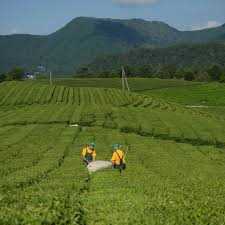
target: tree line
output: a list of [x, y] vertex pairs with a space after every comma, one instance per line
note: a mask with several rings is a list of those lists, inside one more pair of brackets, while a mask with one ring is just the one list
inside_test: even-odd
[[[173, 79], [183, 79], [189, 81], [197, 81], [208, 82], [212, 81], [225, 82], [225, 68], [218, 65], [212, 65], [202, 69], [192, 68], [178, 68], [174, 65], [165, 65], [156, 67], [152, 65], [136, 66], [128, 66], [124, 66], [127, 77], [143, 77], [150, 78]], [[76, 73], [75, 77], [85, 78], [90, 77], [104, 78], [119, 77], [121, 74], [121, 68], [113, 70], [106, 70], [99, 73], [92, 73], [88, 67], [83, 67]], [[3, 74], [0, 74], [0, 82], [6, 81], [19, 80], [23, 80], [25, 77], [25, 70], [19, 67], [15, 67], [7, 73]], [[43, 75], [39, 75], [36, 79], [40, 79], [42, 77], [46, 77]]]
[[[177, 68], [176, 65], [169, 65], [155, 66], [151, 65], [135, 66], [126, 65], [124, 67], [127, 77], [143, 77], [150, 78], [173, 79], [183, 79], [189, 81], [199, 81], [206, 82], [212, 81], [225, 82], [225, 68], [218, 65], [212, 65], [202, 69], [192, 68]], [[75, 77], [92, 77], [105, 78], [116, 77], [120, 76], [121, 72], [121, 67], [113, 70], [104, 70], [101, 72], [97, 72], [97, 73], [90, 71], [88, 67], [81, 67], [76, 73]]]
[[113, 77], [121, 73], [121, 66], [124, 66], [128, 76], [145, 77], [156, 77], [169, 79], [174, 78], [189, 80], [206, 81], [218, 81], [223, 82], [225, 74], [225, 43], [208, 43], [206, 44], [188, 44], [176, 45], [165, 48], [140, 48], [121, 54], [104, 56], [97, 58], [91, 63], [83, 66], [76, 70], [76, 75], [81, 76]]
[[[19, 81], [27, 79], [29, 74], [31, 73], [27, 73], [25, 68], [20, 67], [14, 67], [8, 72], [0, 74], [0, 82], [7, 81]], [[35, 79], [39, 80], [44, 79], [48, 79], [49, 77], [49, 75], [45, 72], [40, 73], [39, 71], [39, 73], [35, 73]]]
[[10, 71], [6, 73], [0, 74], [0, 82], [7, 81], [18, 80], [22, 80], [24, 79], [25, 71], [23, 68], [19, 67], [14, 67], [14, 68], [10, 70]]

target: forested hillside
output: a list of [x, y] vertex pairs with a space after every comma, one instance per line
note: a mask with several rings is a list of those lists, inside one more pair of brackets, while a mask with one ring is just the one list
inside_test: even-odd
[[183, 32], [171, 27], [163, 22], [152, 22], [139, 19], [124, 20], [102, 19], [80, 17], [75, 19], [65, 26], [54, 33], [45, 36], [25, 35], [16, 35], [0, 36], [0, 49], [3, 54], [0, 55], [0, 72], [6, 72], [15, 66], [23, 67], [27, 70], [35, 70], [38, 65], [42, 64], [50, 70], [57, 74], [72, 74], [76, 68], [83, 64], [91, 63], [97, 57], [112, 54], [123, 53], [134, 48], [141, 47], [160, 47], [183, 42], [192, 42], [225, 41], [225, 26], [205, 30], [201, 31]]
[[[184, 75], [184, 70], [200, 71], [203, 72], [209, 70], [212, 66], [216, 65], [220, 67], [224, 72], [225, 62], [224, 60], [225, 56], [225, 44], [221, 43], [207, 43], [203, 44], [185, 44], [175, 45], [170, 47], [164, 48], [158, 48], [154, 49], [148, 48], [142, 48], [129, 51], [129, 53], [112, 55], [98, 58], [88, 65], [84, 65], [77, 70], [77, 74], [84, 74], [104, 76], [108, 76], [117, 75], [121, 69], [121, 66], [126, 66], [127, 70], [127, 74], [133, 76], [157, 76], [163, 78], [171, 78], [177, 75], [178, 78]], [[180, 74], [175, 74], [178, 72]]]

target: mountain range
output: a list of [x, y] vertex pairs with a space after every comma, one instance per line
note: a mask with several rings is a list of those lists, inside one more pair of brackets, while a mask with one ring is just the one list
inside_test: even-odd
[[74, 73], [75, 69], [84, 64], [90, 63], [97, 58], [100, 57], [113, 54], [124, 53], [136, 48], [151, 48], [166, 47], [177, 44], [186, 43], [192, 44], [195, 43], [218, 42], [225, 42], [225, 24], [219, 27], [195, 31], [180, 31], [172, 27], [165, 23], [156, 21], [147, 21], [140, 19], [121, 20], [117, 19], [103, 19], [83, 17], [78, 17], [73, 20], [62, 28], [52, 34], [46, 35], [30, 35], [26, 34], [4, 35], [0, 35], [0, 72], [6, 72], [16, 65], [27, 69], [35, 71], [38, 65], [42, 65], [57, 74], [69, 74]]

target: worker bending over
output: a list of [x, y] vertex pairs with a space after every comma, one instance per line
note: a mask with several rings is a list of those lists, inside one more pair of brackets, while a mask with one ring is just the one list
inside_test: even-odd
[[120, 169], [120, 171], [124, 170], [126, 168], [125, 159], [125, 155], [123, 151], [121, 149], [122, 146], [119, 144], [114, 144], [113, 147], [113, 154], [111, 160], [113, 168], [118, 169]]
[[95, 161], [96, 156], [95, 143], [91, 143], [89, 144], [85, 147], [82, 150], [82, 157], [85, 164], [88, 165], [90, 162]]

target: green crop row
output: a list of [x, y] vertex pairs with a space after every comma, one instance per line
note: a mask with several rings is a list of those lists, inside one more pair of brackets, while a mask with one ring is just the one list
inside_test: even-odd
[[121, 174], [117, 171], [107, 170], [91, 175], [88, 193], [82, 195], [82, 200], [85, 210], [86, 224], [98, 225], [103, 224], [155, 224], [211, 224], [215, 225], [225, 223], [225, 208], [224, 176], [225, 156], [224, 152], [212, 147], [196, 147], [186, 144], [180, 144], [170, 141], [162, 141], [141, 137], [137, 135], [114, 132], [100, 128], [91, 128], [84, 131], [81, 138], [80, 143], [94, 135], [97, 144], [98, 158], [109, 160], [111, 155], [110, 145], [112, 141], [124, 144], [124, 150], [126, 151], [126, 144], [131, 145], [126, 157], [127, 165], [127, 169]]
[[46, 85], [41, 85], [37, 83], [27, 82], [17, 82], [10, 84], [8, 83], [1, 84], [0, 91], [4, 97], [0, 101], [0, 106], [9, 106], [39, 104], [46, 104], [53, 103], [51, 104], [59, 103], [80, 105], [83, 104], [101, 104], [122, 105], [131, 104], [134, 96], [132, 97], [127, 94], [115, 89], [98, 89], [94, 88], [90, 90], [89, 88], [72, 88], [61, 86], [54, 86], [50, 87]]
[[[80, 161], [78, 152], [74, 151], [73, 145], [75, 144], [79, 130], [70, 128], [59, 125], [55, 126], [42, 125], [34, 132], [34, 136], [29, 137], [28, 141], [18, 143], [22, 150], [19, 158], [14, 162], [18, 167], [17, 170], [7, 175], [0, 174], [1, 180], [0, 194], [1, 198], [0, 205], [0, 223], [5, 225], [18, 224], [81, 224], [83, 214], [80, 199], [80, 193], [85, 189], [86, 185], [85, 181], [87, 174]], [[33, 150], [33, 156], [27, 148], [31, 141], [34, 146], [30, 146]], [[38, 160], [34, 165], [29, 165], [29, 161]], [[24, 168], [18, 166], [24, 162]], [[26, 154], [30, 154], [29, 159], [26, 159]], [[50, 147], [47, 152], [42, 150]], [[16, 149], [11, 149], [12, 153]], [[35, 141], [37, 145], [35, 148]], [[37, 149], [39, 146], [40, 150]]]
[[[0, 169], [0, 194], [1, 198], [0, 205], [0, 223], [5, 224], [117, 224], [216, 224], [224, 224], [224, 201], [225, 191], [224, 175], [225, 155], [223, 150], [208, 146], [194, 146], [166, 140], [162, 141], [153, 137], [146, 137], [135, 134], [120, 132], [115, 129], [104, 129], [100, 127], [84, 127], [80, 129], [63, 124], [47, 124], [37, 125], [22, 125], [16, 129], [10, 129], [10, 127], [1, 127], [0, 134], [1, 134], [0, 153], [1, 157], [8, 153]], [[89, 177], [80, 159], [80, 151], [83, 144], [91, 141], [96, 141], [97, 159], [104, 160], [110, 160], [111, 154], [111, 144], [116, 143], [122, 143], [126, 155], [127, 169], [121, 174], [117, 171], [109, 170], [98, 172]], [[113, 114], [108, 113], [106, 117], [113, 118]]]
[[[212, 225], [225, 224], [225, 153], [224, 120], [208, 113], [189, 109], [160, 99], [113, 89], [83, 88], [75, 88], [63, 86], [53, 86], [41, 85], [36, 82], [7, 82], [0, 85], [0, 145], [0, 224], [9, 225], [50, 225], [57, 224], [61, 225], [70, 224], [84, 225], [121, 224], [171, 225], [180, 224]], [[112, 144], [121, 143], [126, 154], [127, 169], [120, 174], [117, 170], [108, 169], [89, 175], [80, 158], [80, 152], [83, 145], [95, 141], [98, 160], [110, 160], [112, 153]]]
[[181, 142], [194, 142], [197, 144], [224, 145], [225, 141], [224, 134], [225, 130], [224, 125], [224, 120], [218, 119], [207, 114], [201, 114], [192, 110], [176, 108], [176, 110], [172, 111], [173, 104], [169, 110], [170, 105], [168, 103], [168, 108], [162, 108], [153, 104], [146, 108], [141, 106], [141, 108], [132, 106], [126, 107], [109, 107], [109, 105], [100, 105], [96, 104], [88, 106], [84, 105], [54, 104], [50, 104], [48, 105], [35, 105], [23, 107], [16, 107], [0, 110], [0, 114], [2, 115], [2, 119], [0, 122], [0, 126], [35, 124], [50, 124], [54, 123], [63, 124], [79, 124], [82, 126], [103, 126], [110, 129], [117, 129], [129, 133], [137, 133], [146, 136], [153, 136], [165, 139], [172, 140], [176, 139]]

